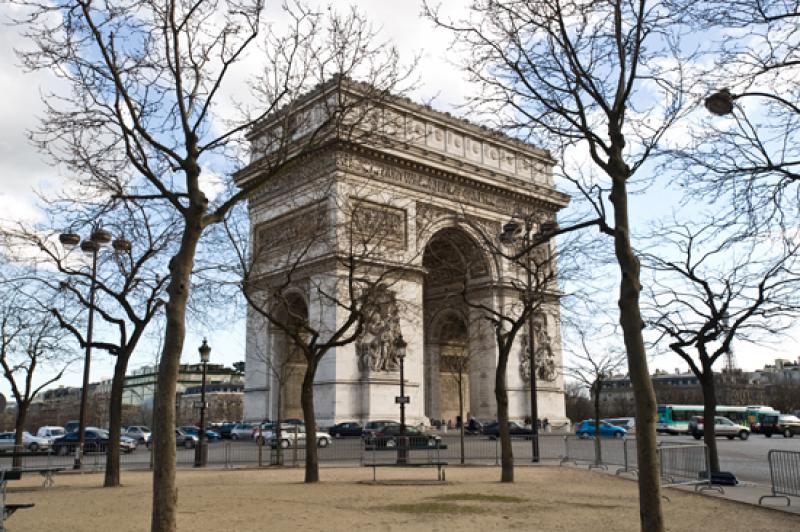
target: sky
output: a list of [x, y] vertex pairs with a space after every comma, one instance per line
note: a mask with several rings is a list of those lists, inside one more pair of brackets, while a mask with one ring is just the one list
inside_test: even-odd
[[[13, 49], [26, 46], [17, 26], [6, 23], [17, 7], [5, 3], [0, 6], [0, 80], [4, 95], [0, 102], [0, 190], [0, 219], [38, 221], [34, 190], [56, 190], [66, 177], [62, 169], [50, 166], [27, 140], [26, 131], [34, 128], [43, 109], [40, 95], [49, 90], [60, 88], [54, 78], [42, 73], [31, 74], [22, 72]], [[421, 18], [419, 2], [412, 0], [400, 2], [393, 0], [361, 0], [352, 2], [380, 28], [383, 38], [393, 42], [406, 57], [419, 53], [419, 85], [412, 97], [424, 101], [432, 101], [437, 109], [455, 112], [470, 89], [457, 65], [459, 59], [450, 45], [450, 37], [443, 31], [434, 29], [430, 22]], [[212, 362], [228, 364], [244, 359], [245, 341], [244, 322], [240, 315], [231, 318], [232, 325], [224, 330], [203, 330], [190, 326], [182, 362], [198, 362], [197, 348], [205, 335], [212, 347]], [[796, 359], [800, 352], [797, 341], [788, 340], [777, 345], [766, 347], [745, 346], [736, 351], [738, 365], [746, 369], [755, 369], [776, 358]], [[631, 202], [634, 220], [642, 221], [656, 213], [668, 212], [668, 205], [678, 198], [677, 192], [661, 187], [656, 193], [638, 196]], [[158, 332], [154, 331], [131, 362], [131, 369], [154, 362], [158, 352]], [[92, 361], [91, 381], [110, 378], [114, 361], [106, 355], [98, 354]], [[685, 364], [670, 355], [651, 360], [651, 369], [686, 369]], [[443, 4], [449, 14], [464, 12], [469, 0], [449, 0]], [[81, 365], [75, 365], [61, 383], [67, 385], [80, 385]], [[269, 2], [268, 15], [275, 16], [275, 2]], [[2, 381], [0, 391], [8, 395], [8, 385]], [[327, 5], [323, 2], [310, 1], [311, 5]], [[352, 3], [336, 2], [337, 7]]]

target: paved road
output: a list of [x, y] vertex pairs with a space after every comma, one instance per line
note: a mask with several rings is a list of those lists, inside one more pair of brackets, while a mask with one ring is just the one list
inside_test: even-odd
[[[733, 472], [741, 481], [770, 485], [770, 473], [766, 455], [770, 449], [800, 451], [800, 437], [788, 438], [778, 437], [766, 438], [761, 435], [753, 435], [745, 441], [722, 438], [717, 439], [722, 469]], [[210, 466], [254, 466], [259, 464], [259, 448], [253, 441], [226, 441], [209, 443], [208, 460]], [[319, 450], [320, 465], [359, 466], [363, 459], [360, 438], [335, 439], [330, 446]], [[499, 442], [480, 436], [472, 436], [465, 439], [465, 462], [490, 465], [499, 463]], [[544, 462], [555, 463], [565, 454], [563, 435], [544, 434], [540, 442], [540, 454]], [[134, 453], [122, 456], [122, 464], [124, 469], [147, 469], [150, 463], [150, 451], [141, 445]], [[460, 442], [458, 436], [449, 434], [442, 437], [448, 448], [440, 450], [438, 458], [456, 465], [460, 459]], [[73, 460], [71, 456], [25, 458], [25, 467], [57, 466], [71, 468]], [[513, 439], [513, 450], [516, 464], [531, 464], [531, 440]], [[302, 464], [306, 453], [302, 448], [295, 451], [291, 449], [283, 451], [284, 464]], [[194, 460], [194, 449], [177, 449], [177, 460], [179, 467], [192, 467]], [[87, 470], [103, 469], [105, 458], [103, 453], [84, 457], [84, 465]], [[659, 436], [659, 442], [697, 443], [691, 436]], [[262, 447], [261, 464], [270, 464], [270, 449]], [[0, 468], [11, 467], [10, 457], [0, 455]], [[422, 457], [427, 451], [414, 451], [414, 455]], [[370, 457], [365, 455], [364, 460], [368, 461]]]

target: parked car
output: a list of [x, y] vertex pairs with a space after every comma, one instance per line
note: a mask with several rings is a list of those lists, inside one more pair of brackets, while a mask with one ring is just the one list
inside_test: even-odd
[[603, 420], [615, 426], [621, 427], [625, 429], [627, 434], [635, 433], [635, 418], [631, 417], [623, 417], [619, 418], [612, 418]]
[[[715, 416], [714, 421], [714, 428], [715, 436], [724, 436], [731, 440], [738, 436], [742, 440], [747, 440], [751, 432], [749, 428], [735, 423], [729, 419], [721, 416]], [[689, 423], [689, 433], [696, 439], [701, 439], [704, 435], [704, 420], [702, 416], [693, 416]]]
[[576, 426], [576, 435], [580, 438], [587, 438], [596, 436], [599, 431], [599, 436], [602, 437], [623, 438], [627, 432], [624, 428], [613, 425], [603, 420], [600, 420], [600, 426], [598, 431], [594, 420], [585, 420]]
[[385, 426], [390, 425], [395, 425], [399, 426], [399, 422], [392, 420], [374, 420], [366, 423], [362, 430], [362, 438], [367, 438], [372, 437], [378, 432], [382, 430]]
[[46, 438], [51, 443], [56, 439], [66, 435], [65, 427], [55, 426], [43, 426], [38, 429], [36, 436], [42, 438]]
[[80, 423], [78, 420], [69, 420], [64, 426], [66, 434], [67, 433], [75, 432], [78, 431]]
[[[215, 441], [221, 439], [220, 433], [210, 429], [206, 429], [205, 433], [205, 437], [207, 441]], [[197, 436], [199, 441], [199, 428], [195, 426], [183, 426], [178, 427], [186, 433]]]
[[[364, 438], [365, 449], [370, 450], [385, 448], [396, 448], [400, 434], [400, 424], [392, 422], [387, 424], [381, 429], [370, 434]], [[435, 434], [431, 434], [411, 426], [405, 426], [405, 435], [408, 439], [409, 449], [425, 449], [437, 447], [446, 450], [447, 446], [442, 444], [441, 436]]]
[[[532, 436], [532, 428], [526, 425], [522, 425], [514, 421], [508, 421], [509, 432], [512, 437], [517, 436], [525, 437], [530, 440]], [[499, 438], [499, 423], [495, 420], [484, 427], [484, 434], [488, 436], [491, 439]]]
[[252, 423], [238, 423], [231, 429], [230, 434], [231, 439], [237, 440], [242, 439], [247, 439], [251, 438], [253, 429], [256, 425]]
[[[47, 450], [51, 447], [51, 443], [49, 439], [34, 436], [28, 432], [23, 432], [22, 445], [24, 449], [33, 452], [41, 450]], [[0, 434], [0, 448], [4, 451], [14, 451], [16, 432], [5, 432]]]
[[800, 434], [800, 420], [797, 416], [786, 414], [766, 414], [762, 416], [760, 430], [766, 437], [770, 437], [774, 434], [781, 434], [786, 438], [791, 438], [796, 434]]
[[[307, 443], [307, 434], [304, 425], [292, 425], [292, 429], [287, 430], [282, 426], [280, 442], [276, 442], [273, 431], [264, 436], [266, 443], [274, 447], [279, 444], [281, 448], [298, 447], [305, 447]], [[323, 448], [329, 446], [332, 441], [331, 435], [323, 431], [316, 431], [317, 447]], [[295, 426], [297, 430], [294, 430]]]
[[134, 439], [139, 443], [147, 444], [151, 438], [151, 431], [149, 427], [145, 426], [128, 426], [124, 431], [124, 435]]
[[231, 431], [238, 423], [223, 423], [218, 427], [214, 430], [220, 434], [221, 438], [226, 439], [231, 439]]
[[344, 422], [336, 424], [327, 431], [335, 438], [348, 437], [359, 437], [362, 435], [363, 429], [362, 425], [357, 422]]
[[176, 442], [176, 446], [190, 449], [195, 447], [198, 442], [199, 442], [199, 438], [196, 436], [185, 432], [179, 428], [175, 428]]
[[[109, 440], [109, 434], [106, 430], [94, 427], [88, 427], [84, 432], [84, 452], [104, 452], [107, 448]], [[74, 453], [79, 443], [79, 435], [77, 431], [73, 431], [54, 441], [52, 445], [55, 453], [61, 455], [68, 455]], [[136, 446], [136, 442], [129, 438], [124, 437], [120, 437], [120, 448], [122, 452], [127, 453], [135, 452]]]
[[468, 434], [476, 435], [480, 434], [484, 434], [485, 429], [485, 425], [480, 421], [474, 418], [470, 418], [465, 428], [465, 433]]

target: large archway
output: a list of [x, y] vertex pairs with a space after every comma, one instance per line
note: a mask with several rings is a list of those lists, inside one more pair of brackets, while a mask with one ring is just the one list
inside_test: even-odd
[[[307, 364], [302, 351], [292, 339], [287, 332], [273, 324], [273, 348], [269, 368], [273, 384], [275, 405], [271, 414], [276, 415], [280, 412], [280, 419], [297, 418], [303, 419], [301, 401], [301, 388]], [[278, 321], [288, 326], [290, 332], [302, 334], [301, 326], [308, 320], [308, 308], [305, 300], [299, 293], [291, 292], [276, 304], [278, 308], [276, 315]]]
[[487, 378], [494, 363], [494, 350], [486, 347], [486, 324], [476, 309], [469, 304], [480, 301], [480, 291], [491, 278], [491, 268], [476, 242], [465, 230], [457, 227], [446, 227], [436, 232], [428, 242], [422, 259], [426, 274], [423, 286], [423, 310], [425, 329], [425, 351], [424, 355], [425, 375], [425, 415], [432, 420], [438, 420], [456, 426], [463, 412], [466, 421], [470, 416], [485, 417], [489, 414], [489, 384]]

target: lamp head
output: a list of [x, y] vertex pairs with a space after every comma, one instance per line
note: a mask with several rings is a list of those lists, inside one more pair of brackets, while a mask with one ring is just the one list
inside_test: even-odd
[[206, 338], [204, 338], [202, 344], [198, 349], [202, 363], [209, 363], [211, 349], [207, 342]]
[[401, 361], [406, 355], [406, 350], [407, 344], [403, 338], [402, 333], [395, 338], [394, 343], [395, 351], [397, 356]]
[[735, 97], [727, 88], [723, 88], [707, 97], [704, 101], [704, 104], [708, 111], [717, 116], [724, 116], [733, 113], [733, 104]]
[[80, 243], [80, 236], [75, 233], [63, 233], [59, 235], [59, 240], [63, 246], [67, 249], [72, 249]]
[[504, 224], [502, 233], [500, 235], [500, 241], [505, 244], [510, 244], [514, 242], [514, 240], [521, 229], [520, 225], [516, 220], [511, 220]]

